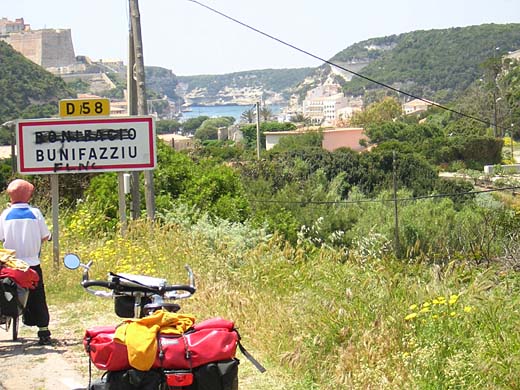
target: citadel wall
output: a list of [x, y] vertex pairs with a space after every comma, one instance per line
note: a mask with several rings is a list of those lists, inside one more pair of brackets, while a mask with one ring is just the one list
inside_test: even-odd
[[27, 58], [39, 65], [45, 68], [55, 68], [66, 67], [75, 64], [76, 60], [74, 51], [70, 29], [44, 29], [40, 30], [35, 30], [12, 33], [2, 38], [16, 50], [23, 54]]

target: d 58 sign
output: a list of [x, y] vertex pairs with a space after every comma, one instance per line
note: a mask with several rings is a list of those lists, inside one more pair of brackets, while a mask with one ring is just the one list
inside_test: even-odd
[[72, 117], [85, 116], [109, 116], [110, 112], [110, 103], [109, 99], [100, 98], [98, 99], [70, 99], [60, 100], [59, 105], [59, 113], [61, 117], [67, 117], [74, 116]]
[[122, 117], [106, 119], [51, 119], [21, 120], [17, 122], [18, 171], [22, 174], [47, 174], [109, 171], [125, 171], [154, 169], [156, 165], [155, 129], [153, 117], [149, 116], [140, 117]]

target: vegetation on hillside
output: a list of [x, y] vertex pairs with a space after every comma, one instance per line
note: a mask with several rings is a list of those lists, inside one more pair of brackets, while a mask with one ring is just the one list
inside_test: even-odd
[[312, 72], [312, 68], [297, 68], [295, 69], [271, 69], [248, 71], [239, 72], [221, 75], [178, 76], [178, 81], [186, 85], [188, 92], [197, 89], [205, 89], [208, 96], [216, 96], [218, 92], [228, 87], [233, 88], [243, 88], [260, 87], [267, 91], [272, 91], [282, 93], [286, 92], [294, 87]]
[[[53, 75], [24, 57], [5, 42], [0, 41], [0, 124], [10, 120], [25, 118], [36, 118], [49, 117], [58, 113], [58, 100], [66, 98], [70, 98], [74, 95], [66, 86], [62, 79]], [[0, 133], [0, 144], [10, 144], [10, 136], [5, 133]]]
[[179, 98], [177, 95], [176, 90], [178, 82], [177, 78], [171, 70], [159, 67], [149, 66], [145, 66], [145, 74], [146, 88], [154, 92], [160, 97], [166, 96], [173, 101], [177, 101]]
[[[359, 73], [374, 80], [385, 83], [409, 93], [443, 103], [454, 100], [483, 74], [480, 65], [488, 59], [497, 58], [520, 48], [520, 24], [488, 24], [476, 26], [411, 32], [397, 35], [373, 38], [355, 43], [336, 54], [329, 60], [333, 63], [350, 68], [347, 64], [369, 63]], [[258, 70], [220, 75], [178, 76], [178, 81], [187, 87], [187, 92], [197, 89], [206, 90], [206, 97], [215, 96], [226, 87], [241, 88], [261, 86], [266, 91], [284, 92], [286, 97], [295, 92], [302, 100], [308, 90], [317, 86], [331, 76], [330, 64], [325, 64], [314, 69], [310, 68], [275, 70]], [[375, 90], [380, 90], [381, 86], [355, 76], [352, 81], [347, 82], [337, 75], [333, 79], [343, 86], [346, 95], [362, 95], [369, 96]]]
[[[520, 48], [520, 24], [495, 25], [490, 24], [477, 26], [413, 32], [361, 42], [337, 54], [332, 60], [354, 60], [360, 55], [367, 54], [373, 61], [360, 72], [363, 76], [388, 84], [412, 94], [441, 102], [452, 100], [475, 80], [483, 76], [479, 65], [489, 58], [498, 57]], [[352, 81], [345, 84], [344, 89], [345, 93], [359, 95], [366, 89], [380, 89], [381, 86], [355, 76]]]

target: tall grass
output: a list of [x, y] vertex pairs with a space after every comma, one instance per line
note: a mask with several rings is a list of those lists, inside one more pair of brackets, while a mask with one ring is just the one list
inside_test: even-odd
[[[171, 282], [186, 282], [183, 266], [189, 263], [195, 272], [198, 291], [192, 299], [183, 302], [183, 312], [191, 312], [200, 320], [214, 316], [222, 316], [234, 320], [242, 336], [243, 344], [269, 369], [265, 375], [255, 377], [246, 360], [242, 358], [242, 388], [249, 389], [509, 389], [520, 388], [518, 373], [520, 369], [520, 313], [519, 309], [520, 275], [496, 263], [482, 268], [461, 259], [440, 266], [420, 263], [409, 263], [370, 251], [344, 253], [328, 248], [309, 249], [307, 245], [292, 246], [277, 238], [243, 225], [200, 223], [195, 227], [176, 223], [157, 225], [140, 221], [131, 223], [125, 238], [118, 237], [116, 233], [82, 234], [81, 224], [75, 225], [75, 232], [65, 228], [61, 242], [62, 252], [76, 252], [85, 260], [95, 260], [91, 277], [104, 278], [108, 271], [134, 272], [167, 278]], [[60, 314], [61, 326], [70, 327], [81, 337], [81, 327], [97, 323], [111, 310], [110, 303], [86, 295], [79, 285], [80, 273], [52, 267], [50, 247], [46, 247], [44, 256], [47, 290], [52, 307], [75, 307], [74, 311], [61, 310]], [[113, 315], [104, 320], [118, 321]]]

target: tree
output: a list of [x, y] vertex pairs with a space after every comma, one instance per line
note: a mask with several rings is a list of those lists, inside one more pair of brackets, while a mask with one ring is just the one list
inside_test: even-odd
[[291, 117], [291, 122], [294, 123], [302, 123], [306, 126], [307, 126], [311, 123], [311, 119], [307, 116], [305, 116], [301, 113], [297, 113], [297, 114]]
[[276, 150], [290, 150], [308, 148], [321, 148], [323, 139], [323, 135], [321, 131], [310, 131], [297, 135], [293, 135], [281, 137], [279, 143], [273, 148]]
[[245, 196], [245, 190], [240, 180], [240, 178], [232, 168], [223, 165], [201, 164], [194, 167], [196, 173], [188, 184], [186, 191], [180, 198], [187, 204], [195, 206], [203, 212], [206, 211], [215, 216], [235, 222], [243, 222], [249, 215], [249, 207], [248, 202]]
[[260, 118], [264, 121], [268, 121], [272, 118], [273, 114], [271, 109], [265, 105], [261, 105], [263, 106], [260, 109]]
[[[292, 123], [284, 122], [286, 123], [274, 122], [260, 122], [260, 143], [265, 146], [265, 137], [264, 132], [290, 131], [296, 129], [296, 126]], [[241, 125], [240, 131], [241, 129], [245, 142], [246, 146], [250, 148], [256, 148], [256, 144], [257, 132], [256, 125], [252, 124]]]
[[185, 122], [184, 122], [182, 126], [182, 130], [183, 134], [194, 134], [196, 130], [200, 127], [205, 120], [209, 119], [209, 117], [207, 116], [197, 116], [199, 117], [189, 119]]
[[380, 124], [385, 122], [394, 120], [402, 115], [402, 108], [400, 103], [395, 98], [389, 97], [385, 97], [384, 99], [368, 106], [364, 111], [356, 112], [353, 115], [351, 119], [351, 125], [367, 128], [373, 125]]
[[256, 117], [256, 108], [254, 107], [252, 107], [242, 113], [240, 119], [241, 117], [241, 121], [247, 123], [252, 123], [255, 121]]
[[170, 134], [179, 131], [181, 127], [181, 124], [176, 120], [158, 120], [160, 121], [156, 121], [156, 133], [159, 134]]
[[220, 117], [218, 118], [210, 118], [205, 120], [201, 125], [195, 132], [194, 138], [198, 139], [202, 141], [210, 140], [214, 140], [218, 139], [218, 132], [220, 128], [226, 128], [233, 124], [234, 118], [226, 117]]

